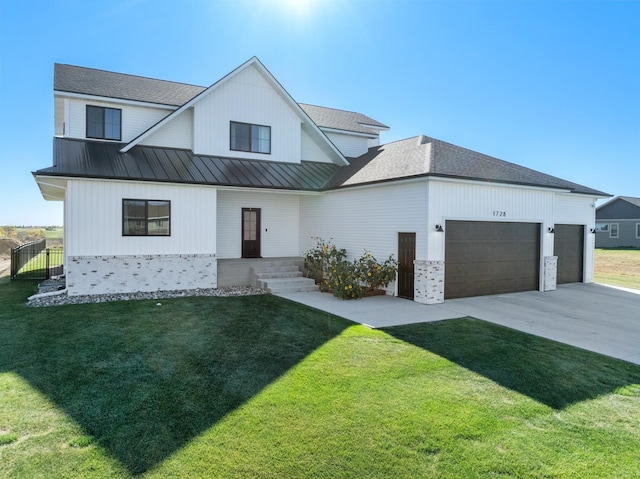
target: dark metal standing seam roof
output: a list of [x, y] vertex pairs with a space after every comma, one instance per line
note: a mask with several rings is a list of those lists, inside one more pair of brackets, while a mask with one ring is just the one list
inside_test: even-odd
[[197, 155], [188, 150], [142, 146], [137, 146], [126, 153], [119, 153], [122, 143], [109, 143], [94, 141], [54, 138], [54, 166], [36, 171], [34, 174], [54, 176], [100, 178], [225, 186], [232, 186], [309, 191], [320, 190], [339, 167], [330, 163], [303, 162], [299, 164]]
[[420, 136], [371, 148], [366, 154], [350, 160], [350, 165], [341, 167], [334, 164], [313, 162], [291, 163], [198, 155], [188, 150], [137, 145], [126, 153], [120, 153], [121, 143], [54, 138], [54, 167], [37, 170], [34, 174], [53, 176], [101, 178], [179, 183], [310, 191], [319, 191], [419, 177], [442, 177], [562, 189], [575, 193], [603, 196], [611, 196], [605, 193], [530, 169], [424, 136]]

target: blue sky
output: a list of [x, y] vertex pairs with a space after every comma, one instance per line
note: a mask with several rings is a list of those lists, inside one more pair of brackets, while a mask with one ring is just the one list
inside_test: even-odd
[[0, 169], [3, 179], [0, 188], [0, 224], [62, 224], [62, 203], [43, 201], [30, 172], [51, 165], [53, 126], [53, 63], [64, 63], [207, 86], [255, 55], [259, 58], [296, 101], [361, 112], [392, 127], [382, 138], [383, 143], [424, 134], [613, 194], [640, 197], [640, 1], [567, 1], [289, 0], [212, 0], [44, 1], [0, 0]]

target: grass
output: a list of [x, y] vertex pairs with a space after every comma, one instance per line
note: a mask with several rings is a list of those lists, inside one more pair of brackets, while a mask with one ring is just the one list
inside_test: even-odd
[[597, 248], [595, 251], [595, 262], [594, 281], [599, 283], [636, 289], [640, 290], [640, 249], [609, 249]]
[[23, 304], [35, 283], [0, 280], [0, 437], [11, 435], [0, 447], [0, 477], [22, 478], [323, 477], [329, 478], [502, 477], [638, 477], [640, 467], [640, 367], [470, 318], [375, 330], [272, 296], [232, 298], [186, 298], [170, 300], [125, 302], [32, 309]]
[[61, 273], [61, 268], [55, 268], [62, 265], [64, 260], [64, 255], [62, 247], [48, 248], [44, 250], [30, 260], [19, 270], [14, 279], [22, 280], [23, 279], [43, 279], [47, 277], [47, 256], [47, 249], [49, 253], [49, 273], [55, 275]]
[[51, 240], [62, 240], [63, 238], [63, 232], [64, 232], [63, 228], [59, 228], [49, 229], [46, 228], [42, 231], [44, 231], [44, 236], [48, 241]]

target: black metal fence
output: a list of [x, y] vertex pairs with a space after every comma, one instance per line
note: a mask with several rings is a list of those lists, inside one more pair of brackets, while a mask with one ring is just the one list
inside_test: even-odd
[[62, 274], [63, 270], [63, 249], [46, 249], [46, 239], [43, 239], [22, 245], [11, 250], [11, 279], [48, 279], [52, 276]]

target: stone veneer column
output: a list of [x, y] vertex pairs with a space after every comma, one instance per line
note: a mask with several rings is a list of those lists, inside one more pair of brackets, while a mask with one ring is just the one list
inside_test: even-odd
[[557, 256], [549, 256], [544, 258], [544, 291], [551, 291], [556, 290], [557, 272]]
[[444, 302], [444, 261], [434, 261], [414, 260], [414, 300], [419, 303], [426, 304], [436, 304]]

